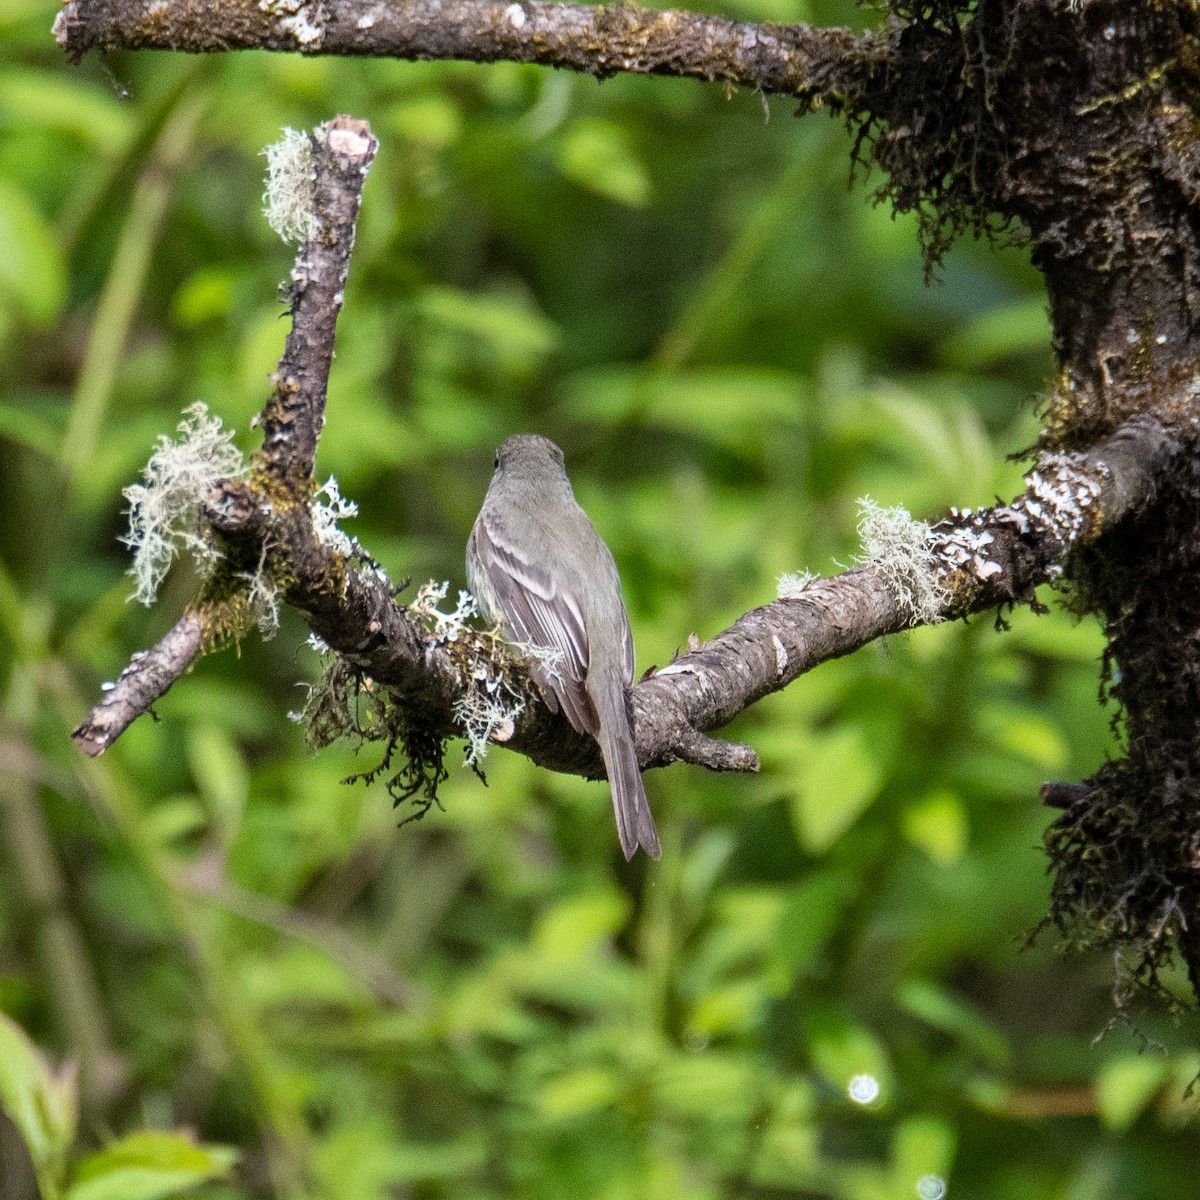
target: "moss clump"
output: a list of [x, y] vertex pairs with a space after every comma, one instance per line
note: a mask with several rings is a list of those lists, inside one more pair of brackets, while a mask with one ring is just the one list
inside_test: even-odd
[[1126, 754], [1089, 778], [1046, 833], [1046, 845], [1055, 877], [1050, 919], [1074, 944], [1120, 950], [1134, 978], [1155, 986], [1158, 972], [1176, 950], [1182, 949], [1195, 985], [1200, 984], [1200, 959], [1192, 945], [1192, 929], [1200, 927], [1200, 592], [1194, 584], [1200, 569], [1200, 466], [1191, 455], [1181, 455], [1177, 469], [1144, 512], [1120, 523], [1099, 542], [1080, 551], [1070, 566], [1077, 606], [1104, 614], [1109, 642], [1102, 696], [1118, 706], [1114, 724], [1125, 734]]

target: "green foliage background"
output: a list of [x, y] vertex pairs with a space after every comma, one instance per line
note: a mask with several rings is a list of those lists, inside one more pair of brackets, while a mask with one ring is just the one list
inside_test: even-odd
[[[1195, 1021], [1139, 1013], [1149, 1051], [1125, 1025], [1110, 1031], [1113, 963], [1057, 954], [1053, 934], [1023, 947], [1047, 906], [1038, 783], [1087, 775], [1117, 746], [1097, 698], [1100, 631], [1056, 612], [920, 630], [824, 666], [726, 731], [760, 750], [762, 775], [728, 779], [679, 765], [647, 779], [665, 848], [661, 864], [620, 860], [605, 786], [547, 774], [498, 750], [487, 760], [488, 786], [457, 770], [441, 792], [445, 810], [399, 830], [385, 792], [338, 782], [375, 760], [347, 745], [311, 758], [288, 715], [319, 668], [293, 613], [269, 644], [254, 637], [203, 661], [99, 763], [84, 762], [66, 738], [108, 678], [173, 623], [192, 586], [181, 568], [151, 611], [127, 605], [121, 493], [186, 405], [202, 399], [254, 450], [253, 416], [287, 329], [275, 291], [291, 259], [258, 214], [265, 144], [342, 111], [369, 119], [383, 145], [367, 185], [318, 466], [362, 506], [349, 527], [394, 576], [463, 582], [462, 551], [500, 439], [534, 429], [561, 442], [579, 494], [622, 567], [642, 669], [771, 597], [780, 571], [832, 572], [855, 556], [858, 497], [926, 515], [1015, 493], [1051, 362], [1041, 281], [1020, 251], [961, 244], [926, 289], [912, 222], [870, 205], [871, 180], [847, 190], [849, 139], [835, 120], [794, 120], [788, 102], [670, 80], [578, 78], [527, 67], [332, 61], [249, 54], [205, 61], [145, 53], [67, 67], [48, 33], [54, 9], [40, 0], [7, 0], [0, 14], [0, 696], [0, 1101], [31, 1146], [44, 1197], [128, 1200], [166, 1195], [471, 1198], [796, 1196], [867, 1200], [946, 1194], [964, 1200], [1133, 1200], [1196, 1195]], [[833, 0], [744, 0], [727, 15], [861, 25], [874, 15]], [[25, 1196], [10, 1128], [0, 1190]], [[874, 1076], [880, 1096], [861, 1106], [846, 1091], [855, 1075]], [[82, 1068], [78, 1121], [70, 1078], [55, 1065], [71, 1055]]]

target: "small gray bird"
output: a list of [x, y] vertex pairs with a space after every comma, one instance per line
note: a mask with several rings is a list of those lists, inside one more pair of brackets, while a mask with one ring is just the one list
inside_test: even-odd
[[470, 587], [486, 619], [498, 622], [507, 639], [552, 653], [549, 661], [533, 673], [552, 706], [559, 705], [575, 730], [593, 736], [599, 744], [610, 783], [620, 841], [626, 860], [641, 846], [655, 860], [662, 853], [636, 758], [629, 693], [634, 671], [634, 651], [631, 631], [613, 556], [574, 497], [559, 447], [544, 437], [525, 434], [507, 438], [496, 455], [496, 469], [467, 545], [466, 568]]

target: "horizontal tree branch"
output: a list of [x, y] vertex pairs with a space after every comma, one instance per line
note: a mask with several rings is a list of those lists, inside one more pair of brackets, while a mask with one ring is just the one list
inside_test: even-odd
[[[489, 726], [489, 736], [553, 769], [596, 777], [604, 770], [595, 744], [546, 707], [519, 660], [498, 653], [491, 635], [448, 632], [428, 613], [399, 605], [392, 584], [350, 543], [314, 518], [312, 470], [363, 179], [376, 145], [364, 123], [337, 117], [315, 141], [316, 224], [293, 269], [292, 329], [277, 373], [275, 392], [255, 423], [264, 427], [264, 447], [247, 478], [221, 482], [202, 500], [201, 516], [231, 566], [206, 585], [189, 613], [155, 649], [135, 657], [112, 690], [74, 734], [84, 751], [99, 754], [185, 670], [202, 647], [218, 641], [247, 619], [252, 573], [233, 566], [260, 563], [261, 582], [277, 584], [286, 602], [303, 611], [312, 629], [369, 684], [385, 690], [399, 725], [418, 720], [423, 732], [437, 739], [464, 734], [454, 709], [474, 688], [481, 670], [501, 676], [507, 694], [524, 700], [520, 714]], [[1191, 399], [1182, 398], [1171, 430], [1147, 418], [1132, 422], [1098, 448], [1073, 454], [1042, 453], [1024, 492], [1010, 504], [974, 512], [955, 512], [933, 529], [887, 513], [873, 560], [834, 578], [811, 581], [790, 596], [747, 613], [729, 629], [651, 673], [632, 691], [639, 759], [644, 768], [685, 760], [720, 770], [757, 770], [754, 751], [704, 736], [814, 666], [900, 629], [1034, 598], [1034, 587], [1052, 576], [1075, 545], [1093, 540], [1153, 494], [1155, 481], [1192, 436]]]
[[723, 726], [757, 700], [784, 687], [819, 663], [849, 654], [877, 638], [909, 628], [1034, 599], [1034, 588], [1061, 573], [1061, 564], [1076, 545], [1089, 542], [1153, 497], [1156, 482], [1190, 441], [1192, 434], [1175, 434], [1147, 417], [1131, 423], [1098, 448], [1080, 454], [1042, 454], [1026, 477], [1027, 489], [1009, 504], [976, 511], [955, 512], [927, 533], [922, 555], [908, 547], [838, 576], [810, 581], [794, 595], [753, 610], [707, 644], [689, 651], [638, 685], [634, 693], [640, 758], [646, 766], [673, 761], [680, 729], [710, 730]]
[[839, 98], [835, 81], [850, 50], [869, 59], [877, 42], [868, 34], [858, 37], [843, 29], [815, 29], [806, 25], [744, 23], [682, 11], [662, 11], [625, 4], [594, 6], [524, 0], [506, 4], [484, 0], [407, 0], [393, 3], [371, 0], [229, 0], [217, 5], [202, 0], [68, 0], [54, 23], [58, 42], [76, 62], [90, 49], [158, 49], [194, 52], [258, 49], [309, 54], [367, 56], [419, 59], [528, 62], [602, 76], [623, 72], [680, 76], [835, 102]]

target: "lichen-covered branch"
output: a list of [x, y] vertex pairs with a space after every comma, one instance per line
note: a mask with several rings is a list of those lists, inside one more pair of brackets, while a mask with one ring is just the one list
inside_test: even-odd
[[836, 102], [838, 97], [832, 74], [853, 46], [869, 57], [875, 43], [842, 30], [821, 30], [804, 25], [750, 24], [682, 11], [662, 11], [626, 4], [595, 6], [525, 0], [507, 4], [485, 0], [408, 0], [400, 4], [377, 0], [227, 0], [218, 6], [199, 0], [68, 0], [55, 22], [55, 37], [75, 62], [90, 49], [163, 49], [190, 52], [260, 49], [303, 53], [424, 59], [530, 62], [602, 76], [623, 72], [681, 76]]
[[[516, 661], [498, 659], [486, 638], [449, 639], [435, 635], [421, 615], [398, 604], [391, 583], [348, 540], [330, 533], [313, 503], [312, 465], [322, 423], [335, 324], [341, 306], [363, 175], [376, 146], [364, 124], [342, 117], [324, 127], [312, 165], [318, 219], [293, 271], [293, 326], [269, 402], [257, 421], [264, 429], [264, 447], [247, 474], [210, 484], [195, 508], [220, 558], [189, 613], [157, 649], [137, 658], [75, 736], [85, 751], [99, 754], [182, 673], [201, 650], [240, 629], [254, 609], [253, 592], [274, 590], [305, 614], [312, 628], [389, 710], [384, 728], [412, 727], [417, 713], [425, 745], [463, 732], [455, 717], [483, 661], [487, 673], [502, 672], [514, 701], [507, 717], [488, 726], [488, 735], [554, 769], [592, 775], [603, 769], [595, 745], [546, 708]], [[1147, 498], [1185, 437], [1150, 419], [1138, 419], [1091, 452], [1042, 454], [1023, 494], [1011, 504], [975, 513], [955, 511], [935, 529], [877, 512], [866, 564], [835, 578], [810, 582], [797, 593], [748, 613], [723, 633], [653, 673], [633, 691], [639, 758], [646, 767], [687, 760], [720, 770], [756, 770], [754, 751], [703, 736], [816, 665], [906, 627], [1030, 599], [1073, 547], [1093, 540]], [[192, 443], [222, 448], [226, 437], [196, 414], [183, 425]], [[188, 455], [163, 445], [160, 474], [188, 462], [187, 478], [208, 479]], [[182, 503], [171, 494], [157, 506], [173, 511]], [[1175, 407], [1188, 412], [1190, 393]]]
[[[312, 139], [310, 211], [313, 215], [308, 240], [297, 258], [291, 276], [292, 326], [274, 378], [275, 391], [257, 420], [263, 431], [263, 446], [256, 463], [256, 476], [269, 492], [275, 484], [284, 484], [291, 500], [309, 501], [317, 443], [324, 421], [325, 400], [337, 319], [341, 310], [364, 181], [378, 147], [367, 123], [343, 115], [324, 125], [321, 137]], [[303, 156], [296, 173], [303, 174], [311, 161]]]
[[[834, 577], [809, 581], [796, 594], [752, 611], [711, 641], [684, 654], [638, 686], [634, 693], [640, 754], [653, 763], [673, 760], [674, 731], [688, 726], [705, 731], [721, 727], [763, 695], [779, 690], [822, 662], [851, 653], [872, 640], [911, 627], [1034, 599], [1035, 586], [1055, 576], [1072, 548], [1094, 540], [1154, 495], [1154, 485], [1188, 442], [1151, 422], [1136, 422], [1086, 455], [1043, 455], [1027, 477], [1027, 490], [1007, 506], [953, 513], [925, 534], [925, 554], [882, 558]], [[644, 736], [643, 729], [661, 731], [657, 739]]]
[[[1153, 498], [1156, 483], [1194, 441], [1190, 425], [1174, 432], [1148, 420], [1137, 420], [1091, 452], [1042, 455], [1027, 477], [1027, 490], [1006, 506], [953, 513], [934, 528], [909, 522], [919, 533], [921, 553], [914, 553], [911, 541], [897, 538], [891, 551], [885, 545], [875, 560], [834, 577], [809, 581], [795, 594], [750, 611], [708, 643], [696, 645], [639, 683], [633, 694], [639, 758], [644, 767], [687, 761], [722, 770], [756, 770], [758, 760], [744, 747], [724, 745], [699, 735], [723, 727], [763, 696], [782, 689], [822, 662], [848, 654], [873, 640], [917, 625], [952, 619], [1014, 603], [1033, 602], [1036, 586], [1061, 574], [1061, 563], [1079, 546], [1089, 544]], [[602, 768], [591, 739], [574, 736], [563, 721], [534, 704], [506, 744], [555, 769], [595, 776]]]
[[[253, 464], [250, 482], [238, 479], [212, 480], [196, 459], [198, 453], [227, 470], [234, 465], [226, 437], [196, 413], [188, 444], [175, 455], [169, 445], [160, 448], [159, 477], [141, 491], [154, 500], [141, 506], [147, 527], [137, 534], [142, 550], [166, 542], [155, 522], [200, 510], [204, 515], [211, 541], [187, 531], [187, 541], [211, 549], [209, 575], [187, 613], [154, 649], [136, 654], [109, 692], [71, 736], [88, 755], [100, 755], [139, 716], [148, 711], [203, 650], [241, 632], [266, 597], [273, 606], [276, 591], [294, 585], [301, 570], [312, 593], [343, 590], [344, 569], [341, 557], [317, 541], [311, 509], [313, 460], [321, 427], [337, 316], [340, 312], [363, 182], [378, 145], [365, 122], [339, 116], [321, 127], [311, 141], [311, 157], [298, 162], [294, 186], [311, 191], [305, 200], [312, 215], [308, 237], [292, 272], [293, 324], [275, 379], [276, 389], [257, 421], [264, 429], [264, 448]], [[288, 544], [288, 530], [296, 530], [298, 547], [309, 551], [298, 555]], [[189, 486], [206, 494], [181, 496]], [[197, 452], [197, 430], [204, 445]]]

